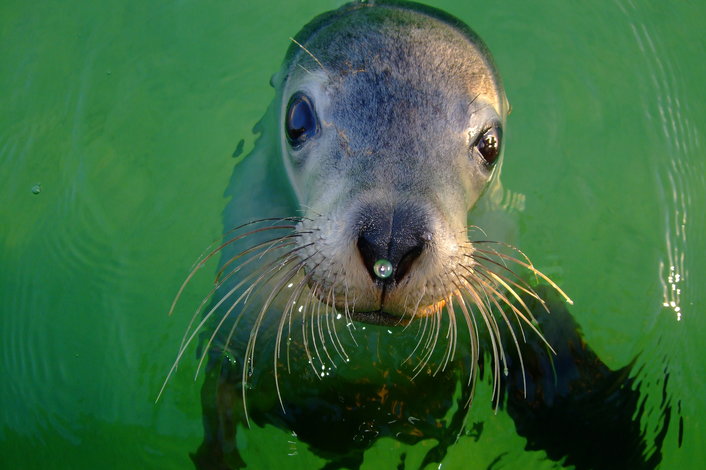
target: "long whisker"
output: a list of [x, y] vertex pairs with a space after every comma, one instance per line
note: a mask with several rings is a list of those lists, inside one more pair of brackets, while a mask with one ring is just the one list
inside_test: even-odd
[[307, 258], [299, 262], [286, 273], [271, 292], [259, 312], [252, 327], [245, 351], [245, 360], [242, 369], [242, 387], [241, 387], [243, 406], [243, 410], [246, 422], [249, 427], [249, 416], [247, 406], [247, 379], [254, 369], [254, 351], [257, 340], [257, 336], [264, 317], [276, 295], [278, 295], [284, 285], [286, 285], [299, 271], [303, 267], [309, 258]]
[[[308, 337], [305, 330], [306, 318], [313, 301], [316, 303], [317, 308], [320, 308], [320, 303], [313, 292], [321, 286], [317, 283], [315, 283], [309, 287], [303, 308], [301, 308], [301, 322], [304, 333], [302, 337], [302, 343], [305, 349], [309, 365], [312, 363], [312, 358], [308, 346]], [[288, 336], [291, 338], [292, 325], [293, 315], [290, 314], [287, 321], [288, 325]], [[288, 346], [287, 353], [287, 369], [291, 374], [290, 353], [290, 349]], [[313, 274], [313, 270], [309, 273]]]
[[426, 283], [422, 288], [415, 305], [410, 316], [410, 320], [403, 328], [403, 333], [409, 328], [416, 316], [420, 306], [421, 302], [425, 295], [427, 286], [426, 287]]
[[[301, 279], [301, 280], [293, 290], [285, 304], [286, 306], [285, 310], [281, 316], [278, 326], [273, 359], [275, 386], [278, 398], [282, 412], [286, 414], [286, 410], [284, 405], [279, 383], [278, 362], [281, 350], [281, 339], [284, 325], [292, 315], [295, 305], [298, 303], [302, 293], [308, 282], [311, 277], [311, 273], [309, 273]], [[300, 306], [300, 312], [304, 307], [305, 306]]]
[[[307, 305], [303, 312], [301, 320], [302, 342], [307, 359], [308, 364], [312, 367], [316, 376], [318, 377], [318, 372], [315, 367], [313, 357], [309, 345], [309, 339], [307, 327], [307, 319], [308, 315], [315, 315], [314, 308], [309, 313], [309, 302]], [[317, 302], [315, 307], [319, 312], [321, 307], [321, 302]]]
[[207, 248], [202, 252], [190, 268], [190, 271], [194, 269], [204, 258], [208, 254], [212, 255], [216, 253], [220, 250], [218, 249], [213, 250], [212, 247], [217, 244], [222, 242], [229, 235], [249, 226], [261, 223], [272, 222], [280, 223], [287, 222], [299, 223], [306, 219], [305, 217], [292, 217], [276, 218], [265, 218], [253, 220], [247, 222], [232, 228], [223, 233], [218, 239], [209, 244]]
[[431, 358], [438, 340], [439, 334], [441, 327], [441, 315], [436, 312], [427, 315], [431, 323], [431, 327], [427, 341], [423, 348], [424, 352], [422, 358], [414, 369], [413, 379], [417, 377], [426, 366]]
[[311, 361], [311, 365], [316, 375], [319, 379], [323, 378], [320, 371], [316, 368], [319, 364], [323, 364], [324, 362], [321, 358], [317, 342], [317, 338], [315, 334], [315, 330], [314, 325], [315, 320], [320, 314], [318, 311], [316, 315], [311, 315], [308, 320], [308, 324], [310, 335], [311, 340], [315, 354], [315, 358], [317, 359], [318, 363], [314, 363], [314, 361]]
[[454, 282], [458, 290], [456, 292], [456, 296], [462, 311], [466, 324], [468, 328], [471, 345], [471, 358], [468, 384], [471, 388], [468, 401], [465, 406], [470, 406], [472, 400], [475, 392], [477, 373], [477, 368], [480, 352], [478, 332], [475, 316], [467, 307], [461, 292], [462, 287]]
[[515, 246], [506, 242], [491, 240], [474, 240], [469, 242], [474, 245], [486, 244], [487, 245], [498, 245], [511, 250], [519, 254], [528, 264], [532, 264], [530, 258], [521, 250]]
[[[450, 361], [452, 361], [455, 352], [456, 344], [456, 323], [455, 312], [453, 306], [453, 301], [450, 295], [446, 300], [446, 309], [449, 322], [446, 337], [447, 343], [443, 358], [437, 367], [433, 375], [435, 375], [439, 372], [444, 370]], [[440, 309], [439, 316], [441, 313], [442, 309]]]
[[[335, 361], [332, 358], [326, 345], [327, 342], [324, 334], [321, 320], [322, 316], [318, 314], [316, 320], [318, 333], [324, 352], [328, 359], [330, 364], [334, 367], [336, 367]], [[325, 313], [323, 316], [325, 320], [329, 318], [329, 308], [333, 311], [335, 311], [335, 283], [332, 283], [327, 298], [327, 304], [325, 309]]]
[[[314, 310], [315, 308], [319, 313], [321, 310], [321, 302], [316, 298], [316, 294], [312, 293], [307, 299], [301, 311], [302, 315], [301, 323], [302, 331], [302, 341], [306, 355], [308, 364], [309, 364], [314, 372], [314, 375], [319, 378], [319, 372], [314, 361], [314, 357], [311, 353], [311, 349], [309, 347], [309, 331], [307, 328], [307, 315], [312, 317], [315, 315]], [[308, 306], [312, 305], [312, 301], [317, 303], [311, 307], [311, 313]], [[316, 350], [316, 338], [312, 338], [313, 342]], [[312, 274], [315, 270], [311, 270]]]
[[[404, 364], [410, 360], [414, 355], [421, 345], [425, 337], [426, 329], [429, 321], [427, 315], [418, 330], [417, 334], [418, 340], [415, 346], [408, 356], [404, 360], [401, 364]], [[416, 315], [417, 312], [427, 286], [425, 285], [414, 309], [412, 316], [412, 320], [404, 327], [403, 332], [412, 324], [412, 321]]]
[[[235, 237], [222, 244], [207, 254], [191, 271], [180, 287], [175, 297], [169, 310], [168, 315], [172, 314], [185, 288], [189, 283], [193, 277], [209, 260], [211, 258], [227, 246], [237, 241], [257, 233], [270, 230], [282, 230], [286, 229], [293, 230], [297, 227], [293, 225], [286, 225], [284, 226], [278, 226], [264, 227], [250, 231]], [[249, 222], [238, 227], [235, 230], [257, 222]]]
[[[356, 329], [355, 324], [352, 318], [352, 311], [350, 307], [349, 294], [349, 289], [348, 280], [345, 274], [343, 266], [341, 268], [336, 274], [336, 279], [333, 279], [335, 283], [337, 278], [341, 273], [343, 275], [344, 293], [344, 314], [346, 321], [346, 329], [348, 332], [355, 347], [359, 346], [358, 345], [354, 332]], [[354, 297], [352, 302], [354, 306], [358, 297]], [[341, 345], [342, 349], [343, 347], [342, 343]]]
[[499, 332], [490, 311], [490, 306], [483, 302], [478, 292], [473, 287], [473, 283], [467, 277], [459, 274], [460, 278], [464, 280], [463, 285], [466, 291], [471, 297], [474, 303], [479, 310], [482, 319], [486, 325], [489, 333], [493, 355], [493, 396], [495, 397], [499, 389], [499, 379], [500, 361], [504, 361], [504, 353]]
[[326, 70], [326, 69], [316, 56], [304, 46], [295, 39], [292, 37], [288, 38], [304, 51], [320, 66], [322, 70]]
[[487, 233], [482, 227], [475, 225], [467, 225], [465, 229], [465, 230], [462, 231], [463, 235], [467, 234], [469, 230], [476, 230], [480, 231], [483, 235], [483, 236], [487, 237]]
[[[477, 265], [477, 273], [487, 279], [490, 284], [495, 283], [499, 284], [516, 299], [527, 314], [526, 318], [524, 315], [516, 313], [515, 317], [521, 318], [526, 324], [534, 324], [536, 321], [535, 316], [519, 294], [500, 276], [491, 270], [486, 268], [481, 265]], [[543, 303], [545, 310], [550, 314], [548, 307]], [[513, 308], [513, 312], [518, 309]]]
[[[471, 274], [481, 276], [488, 281], [488, 285], [495, 285], [499, 284], [507, 290], [518, 302], [527, 314], [526, 317], [523, 313], [519, 313], [519, 316], [527, 323], [533, 323], [535, 319], [534, 315], [521, 297], [505, 280], [492, 270], [481, 264], [474, 265], [474, 269], [464, 266]], [[496, 289], [497, 294], [501, 292]], [[510, 307], [510, 302], [507, 302]], [[517, 310], [514, 307], [513, 310]]]
[[[301, 238], [303, 232], [294, 232], [283, 236], [261, 242], [241, 252], [225, 261], [217, 273], [215, 279], [215, 283], [218, 284], [228, 267], [233, 264], [245, 255], [249, 254], [260, 249], [265, 248], [256, 256], [254, 256], [250, 259], [261, 259], [271, 251], [274, 249], [278, 249], [277, 242], [286, 241], [290, 241], [294, 243], [293, 239]], [[233, 268], [235, 270], [244, 264], [242, 263]], [[229, 273], [234, 271], [232, 270]]]
[[[334, 277], [332, 284], [333, 300], [331, 298], [331, 303], [327, 305], [325, 316], [327, 332], [331, 342], [338, 355], [344, 362], [348, 362], [349, 358], [341, 341], [338, 335], [336, 324], [336, 320], [340, 315], [335, 306], [336, 305], [335, 292], [334, 293], [333, 288], [338, 282], [338, 272]], [[344, 290], [344, 307], [347, 297], [347, 290]], [[332, 306], [330, 315], [328, 306]], [[332, 360], [332, 363], [335, 367], [335, 364]]]
[[[523, 382], [523, 392], [526, 397], [526, 380], [524, 362], [517, 338], [513, 328], [499, 303], [498, 303], [497, 298], [499, 298], [515, 310], [514, 306], [509, 303], [507, 298], [491, 285], [488, 284], [476, 276], [475, 279], [483, 284], [485, 288], [490, 289], [493, 295], [489, 297], [492, 302], [495, 306], [499, 314], [504, 321], [511, 335], [518, 355]], [[546, 341], [541, 333], [537, 332], [538, 336], [546, 343]], [[507, 365], [505, 365], [504, 375], [508, 375]], [[499, 396], [495, 398], [497, 408], [498, 404]]]
[[[555, 355], [556, 353], [552, 347], [544, 337], [534, 323], [534, 317], [530, 310], [515, 291], [510, 288], [508, 290], [513, 296], [517, 298], [527, 313], [528, 317], [513, 304], [498, 290], [492, 286], [492, 280], [479, 269], [477, 273], [485, 277], [486, 281], [476, 276], [476, 279], [493, 292], [492, 293], [512, 310], [514, 314], [533, 330], [533, 331]], [[489, 276], [494, 273], [489, 272]], [[507, 288], [510, 286], [504, 286]]]
[[342, 317], [339, 312], [334, 308], [330, 315], [329, 314], [325, 315], [327, 332], [329, 336], [331, 342], [338, 355], [344, 362], [348, 362], [349, 358], [341, 341], [337, 331], [337, 320]]
[[[209, 320], [217, 309], [245, 283], [253, 277], [276, 263], [275, 261], [257, 270], [249, 275], [222, 297], [220, 301], [205, 315], [179, 350], [177, 356], [170, 369], [159, 391], [156, 401], [158, 401], [182, 357], [186, 350], [198, 333]], [[223, 316], [226, 318], [234, 306]], [[206, 351], [210, 345], [210, 340], [205, 349], [203, 350]], [[206, 353], [204, 352], [203, 358]]]
[[469, 258], [470, 258], [480, 265], [483, 265], [483, 261], [487, 262], [511, 274], [518, 281], [515, 281], [510, 278], [499, 273], [495, 273], [507, 282], [539, 301], [543, 307], [548, 313], [548, 308], [544, 300], [531, 286], [514, 271], [510, 269], [505, 265], [485, 256], [479, 255], [474, 252], [473, 253], [464, 255]]
[[470, 385], [479, 357], [479, 347], [478, 330], [473, 311], [468, 309], [464, 298], [461, 291], [466, 289], [455, 281], [452, 281], [456, 288], [454, 295], [457, 299], [468, 328], [470, 341], [471, 353], [471, 373], [469, 376], [469, 385]]
[[[201, 312], [203, 308], [215, 293], [219, 289], [232, 277], [254, 260], [261, 259], [261, 256], [252, 256], [237, 266], [221, 279], [219, 279], [221, 272], [217, 277], [217, 281], [214, 286], [202, 300], [194, 312], [188, 324], [180, 344], [180, 348], [182, 347], [191, 330], [191, 328]], [[239, 258], [265, 247], [269, 248], [282, 249], [294, 245], [296, 242], [280, 243], [286, 240], [290, 240], [294, 236], [290, 234], [285, 236], [263, 242], [258, 244], [239, 253], [230, 260]], [[278, 246], [276, 245], [282, 243]]]
[[[573, 300], [553, 281], [547, 276], [533, 266], [531, 263], [529, 264], [511, 256], [498, 252], [494, 253], [486, 250], [477, 249], [477, 251], [488, 254], [494, 254], [503, 259], [513, 262], [522, 266], [541, 278], [545, 281], [564, 298], [567, 303], [573, 306]], [[515, 248], [518, 252], [522, 253], [521, 251]]]
[[[183, 283], [174, 299], [171, 307], [169, 313], [171, 315], [184, 289], [194, 275], [212, 256], [220, 251], [223, 247], [232, 242], [231, 240], [210, 253], [193, 269], [187, 278]], [[184, 345], [184, 343], [194, 322], [203, 308], [210, 298], [223, 283], [217, 280], [216, 284], [208, 294], [204, 297], [191, 318], [180, 343], [180, 350]], [[292, 237], [290, 235], [276, 238], [269, 241], [261, 243], [242, 251], [231, 259], [237, 259], [258, 249], [261, 248], [271, 242], [275, 245], [282, 240]], [[237, 268], [233, 270], [225, 280], [233, 275], [244, 266], [248, 264], [255, 257], [251, 257], [250, 259], [243, 263]], [[242, 236], [247, 236], [256, 233], [252, 231]], [[279, 226], [277, 227], [272, 227], [272, 229], [279, 228], [290, 228]], [[253, 222], [242, 226], [252, 224]]]
[[[244, 305], [251, 294], [258, 291], [261, 285], [266, 285], [279, 272], [286, 267], [297, 258], [297, 252], [303, 249], [306, 246], [301, 246], [293, 249], [267, 264], [264, 267], [247, 276], [227, 293], [223, 297], [211, 310], [208, 314], [209, 316], [218, 309], [223, 302], [244, 285], [250, 282], [252, 278], [259, 274], [259, 276], [240, 295], [229, 307], [220, 320], [203, 349], [203, 353], [199, 359], [195, 377], [198, 376], [208, 350], [216, 337], [225, 321], [242, 301]], [[228, 335], [224, 343], [224, 347], [228, 347], [232, 339], [233, 335], [243, 316], [242, 311], [231, 327]]]

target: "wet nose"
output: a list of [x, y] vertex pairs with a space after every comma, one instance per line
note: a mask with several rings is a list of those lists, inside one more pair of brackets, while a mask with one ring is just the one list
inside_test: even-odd
[[367, 207], [361, 213], [358, 234], [357, 247], [367, 270], [373, 281], [378, 284], [389, 284], [401, 282], [408, 273], [424, 250], [431, 237], [427, 228], [423, 211], [413, 206], [404, 206], [391, 209]]

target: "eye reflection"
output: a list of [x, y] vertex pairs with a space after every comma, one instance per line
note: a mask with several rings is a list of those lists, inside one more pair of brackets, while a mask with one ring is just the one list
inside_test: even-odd
[[317, 134], [319, 129], [317, 120], [313, 105], [309, 97], [300, 92], [293, 95], [289, 102], [286, 114], [285, 127], [288, 142], [293, 147], [299, 147]]

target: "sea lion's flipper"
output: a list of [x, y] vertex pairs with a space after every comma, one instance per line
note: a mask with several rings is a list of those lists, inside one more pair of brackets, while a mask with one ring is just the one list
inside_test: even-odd
[[550, 459], [574, 466], [577, 470], [590, 469], [653, 469], [662, 457], [659, 447], [648, 458], [646, 454], [647, 446], [640, 426], [640, 392], [631, 373], [632, 363], [615, 371], [608, 368], [582, 338], [580, 328], [568, 311], [565, 304], [547, 289], [538, 292], [546, 301], [551, 313], [547, 314], [537, 300], [526, 299], [529, 307], [536, 314], [542, 333], [555, 350], [557, 355], [552, 354], [540, 340], [529, 340], [520, 344], [527, 384], [526, 397], [524, 393], [522, 373], [516, 351], [509, 351], [508, 376], [502, 381], [507, 393], [505, 407], [515, 423], [517, 432], [527, 439], [526, 450], [544, 450]]

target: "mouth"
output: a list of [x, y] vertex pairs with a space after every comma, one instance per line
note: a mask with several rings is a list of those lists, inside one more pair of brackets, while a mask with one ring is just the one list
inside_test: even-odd
[[378, 311], [362, 312], [352, 311], [350, 314], [351, 319], [355, 321], [380, 326], [406, 326], [411, 320], [411, 316], [398, 316], [379, 310]]
[[414, 312], [406, 312], [402, 315], [392, 314], [387, 312], [382, 309], [364, 312], [350, 311], [350, 318], [355, 321], [380, 326], [406, 326], [414, 319], [419, 319], [440, 312], [445, 306], [447, 301], [443, 299], [435, 303], [424, 307], [420, 307]]

